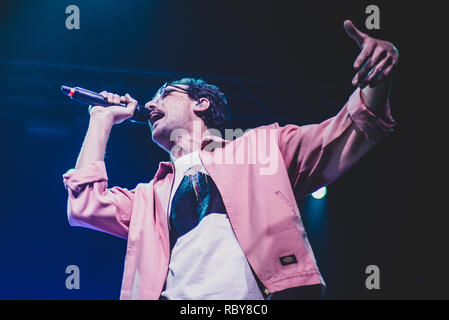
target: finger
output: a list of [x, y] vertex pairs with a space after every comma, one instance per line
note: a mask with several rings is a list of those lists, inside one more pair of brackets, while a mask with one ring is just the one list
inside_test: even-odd
[[113, 104], [114, 104], [113, 98], [113, 94], [108, 92], [107, 95], [107, 97], [108, 103]]
[[387, 56], [387, 52], [381, 48], [377, 47], [376, 47], [371, 57], [371, 60], [370, 69], [374, 68], [377, 65]]
[[346, 20], [343, 25], [346, 32], [350, 37], [356, 41], [360, 48], [361, 47], [362, 47], [364, 40], [367, 36], [366, 34], [357, 29], [351, 20]]
[[373, 88], [374, 87], [375, 87], [384, 80], [384, 78], [382, 72], [380, 72], [369, 84], [369, 86]]
[[127, 105], [127, 109], [129, 109], [129, 113], [132, 117], [133, 116], [138, 104], [138, 102], [134, 99], [127, 93], [125, 96], [125, 98]]
[[[371, 77], [375, 70], [376, 65], [378, 65], [380, 60], [386, 56], [387, 54], [384, 50], [380, 49], [379, 50], [375, 50], [373, 54], [364, 66], [363, 68], [364, 69], [359, 72], [359, 77], [358, 79], [361, 86], [361, 87], [365, 87], [369, 82], [369, 78], [373, 79], [375, 77]], [[383, 64], [382, 67], [383, 69]]]
[[356, 59], [354, 63], [354, 68], [355, 70], [359, 70], [364, 64], [366, 61], [372, 54], [375, 48], [375, 46], [371, 44], [364, 47], [359, 55]]
[[382, 77], [385, 78], [390, 76], [395, 66], [396, 65], [392, 64], [386, 68], [382, 73]]
[[375, 80], [370, 86], [373, 87], [377, 85], [381, 82], [383, 81], [390, 76], [392, 72], [395, 65], [394, 64], [390, 64], [392, 65], [387, 66], [385, 70], [384, 71], [379, 73], [379, 74]]
[[138, 104], [136, 100], [134, 99], [127, 93], [125, 96], [125, 102], [127, 103], [127, 107], [128, 107], [132, 109], [136, 109], [135, 108], [137, 105]]
[[99, 94], [103, 96], [103, 98], [107, 98], [107, 91], [103, 91]]
[[385, 70], [391, 62], [391, 57], [386, 57], [378, 63], [374, 68], [370, 74], [366, 79], [365, 81], [369, 83], [375, 79], [381, 72]]
[[373, 63], [371, 57], [365, 64], [360, 71], [358, 76], [358, 80], [359, 86], [363, 88], [364, 87], [366, 86], [366, 78], [372, 68]]
[[368, 59], [364, 64], [361, 69], [357, 72], [352, 81], [352, 83], [355, 87], [357, 85], [361, 86], [364, 80], [370, 69], [369, 67], [371, 63], [371, 59]]
[[118, 94], [114, 94], [113, 97], [113, 103], [117, 105], [120, 104], [120, 96]]

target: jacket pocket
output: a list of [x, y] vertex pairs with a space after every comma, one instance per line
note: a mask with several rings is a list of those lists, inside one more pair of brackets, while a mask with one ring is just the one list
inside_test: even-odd
[[292, 229], [297, 228], [300, 223], [300, 218], [298, 213], [297, 215], [296, 203], [294, 204], [280, 191], [278, 190], [274, 192], [274, 201], [270, 216], [270, 220], [269, 233], [272, 234]]

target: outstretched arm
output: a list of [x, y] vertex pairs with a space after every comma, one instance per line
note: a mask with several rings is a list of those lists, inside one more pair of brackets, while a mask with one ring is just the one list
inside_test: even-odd
[[382, 116], [385, 110], [385, 104], [390, 94], [393, 73], [398, 63], [399, 55], [397, 48], [390, 42], [373, 38], [357, 29], [349, 19], [344, 22], [344, 27], [348, 35], [356, 41], [361, 51], [354, 63], [354, 67], [357, 72], [351, 83], [361, 88], [361, 97], [368, 108], [377, 115]]
[[303, 126], [289, 125], [278, 127], [279, 139], [278, 144], [296, 196], [302, 197], [317, 189], [334, 181], [350, 168], [382, 138], [392, 132], [395, 126], [395, 122], [391, 116], [388, 99], [391, 83], [391, 77], [398, 60], [398, 54], [396, 49], [391, 43], [370, 37], [356, 29], [351, 21], [347, 20], [344, 24], [347, 33], [356, 40], [362, 50], [354, 64], [357, 73], [353, 80], [353, 84], [358, 87], [341, 110], [337, 115], [318, 124], [307, 125]]

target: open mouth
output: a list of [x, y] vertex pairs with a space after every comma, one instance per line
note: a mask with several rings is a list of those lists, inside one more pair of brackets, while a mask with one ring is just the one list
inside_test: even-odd
[[164, 113], [158, 110], [155, 110], [150, 113], [150, 117], [149, 121], [153, 128], [157, 121], [164, 117]]

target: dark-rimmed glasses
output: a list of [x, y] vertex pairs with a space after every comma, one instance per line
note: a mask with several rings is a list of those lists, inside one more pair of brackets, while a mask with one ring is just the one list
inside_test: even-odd
[[[157, 91], [152, 100], [155, 101], [157, 101], [166, 97], [167, 96], [172, 92], [179, 92], [189, 94], [189, 93], [186, 89], [173, 84], [171, 84], [168, 82], [167, 82]], [[177, 89], [177, 90], [170, 88], [172, 87]]]

